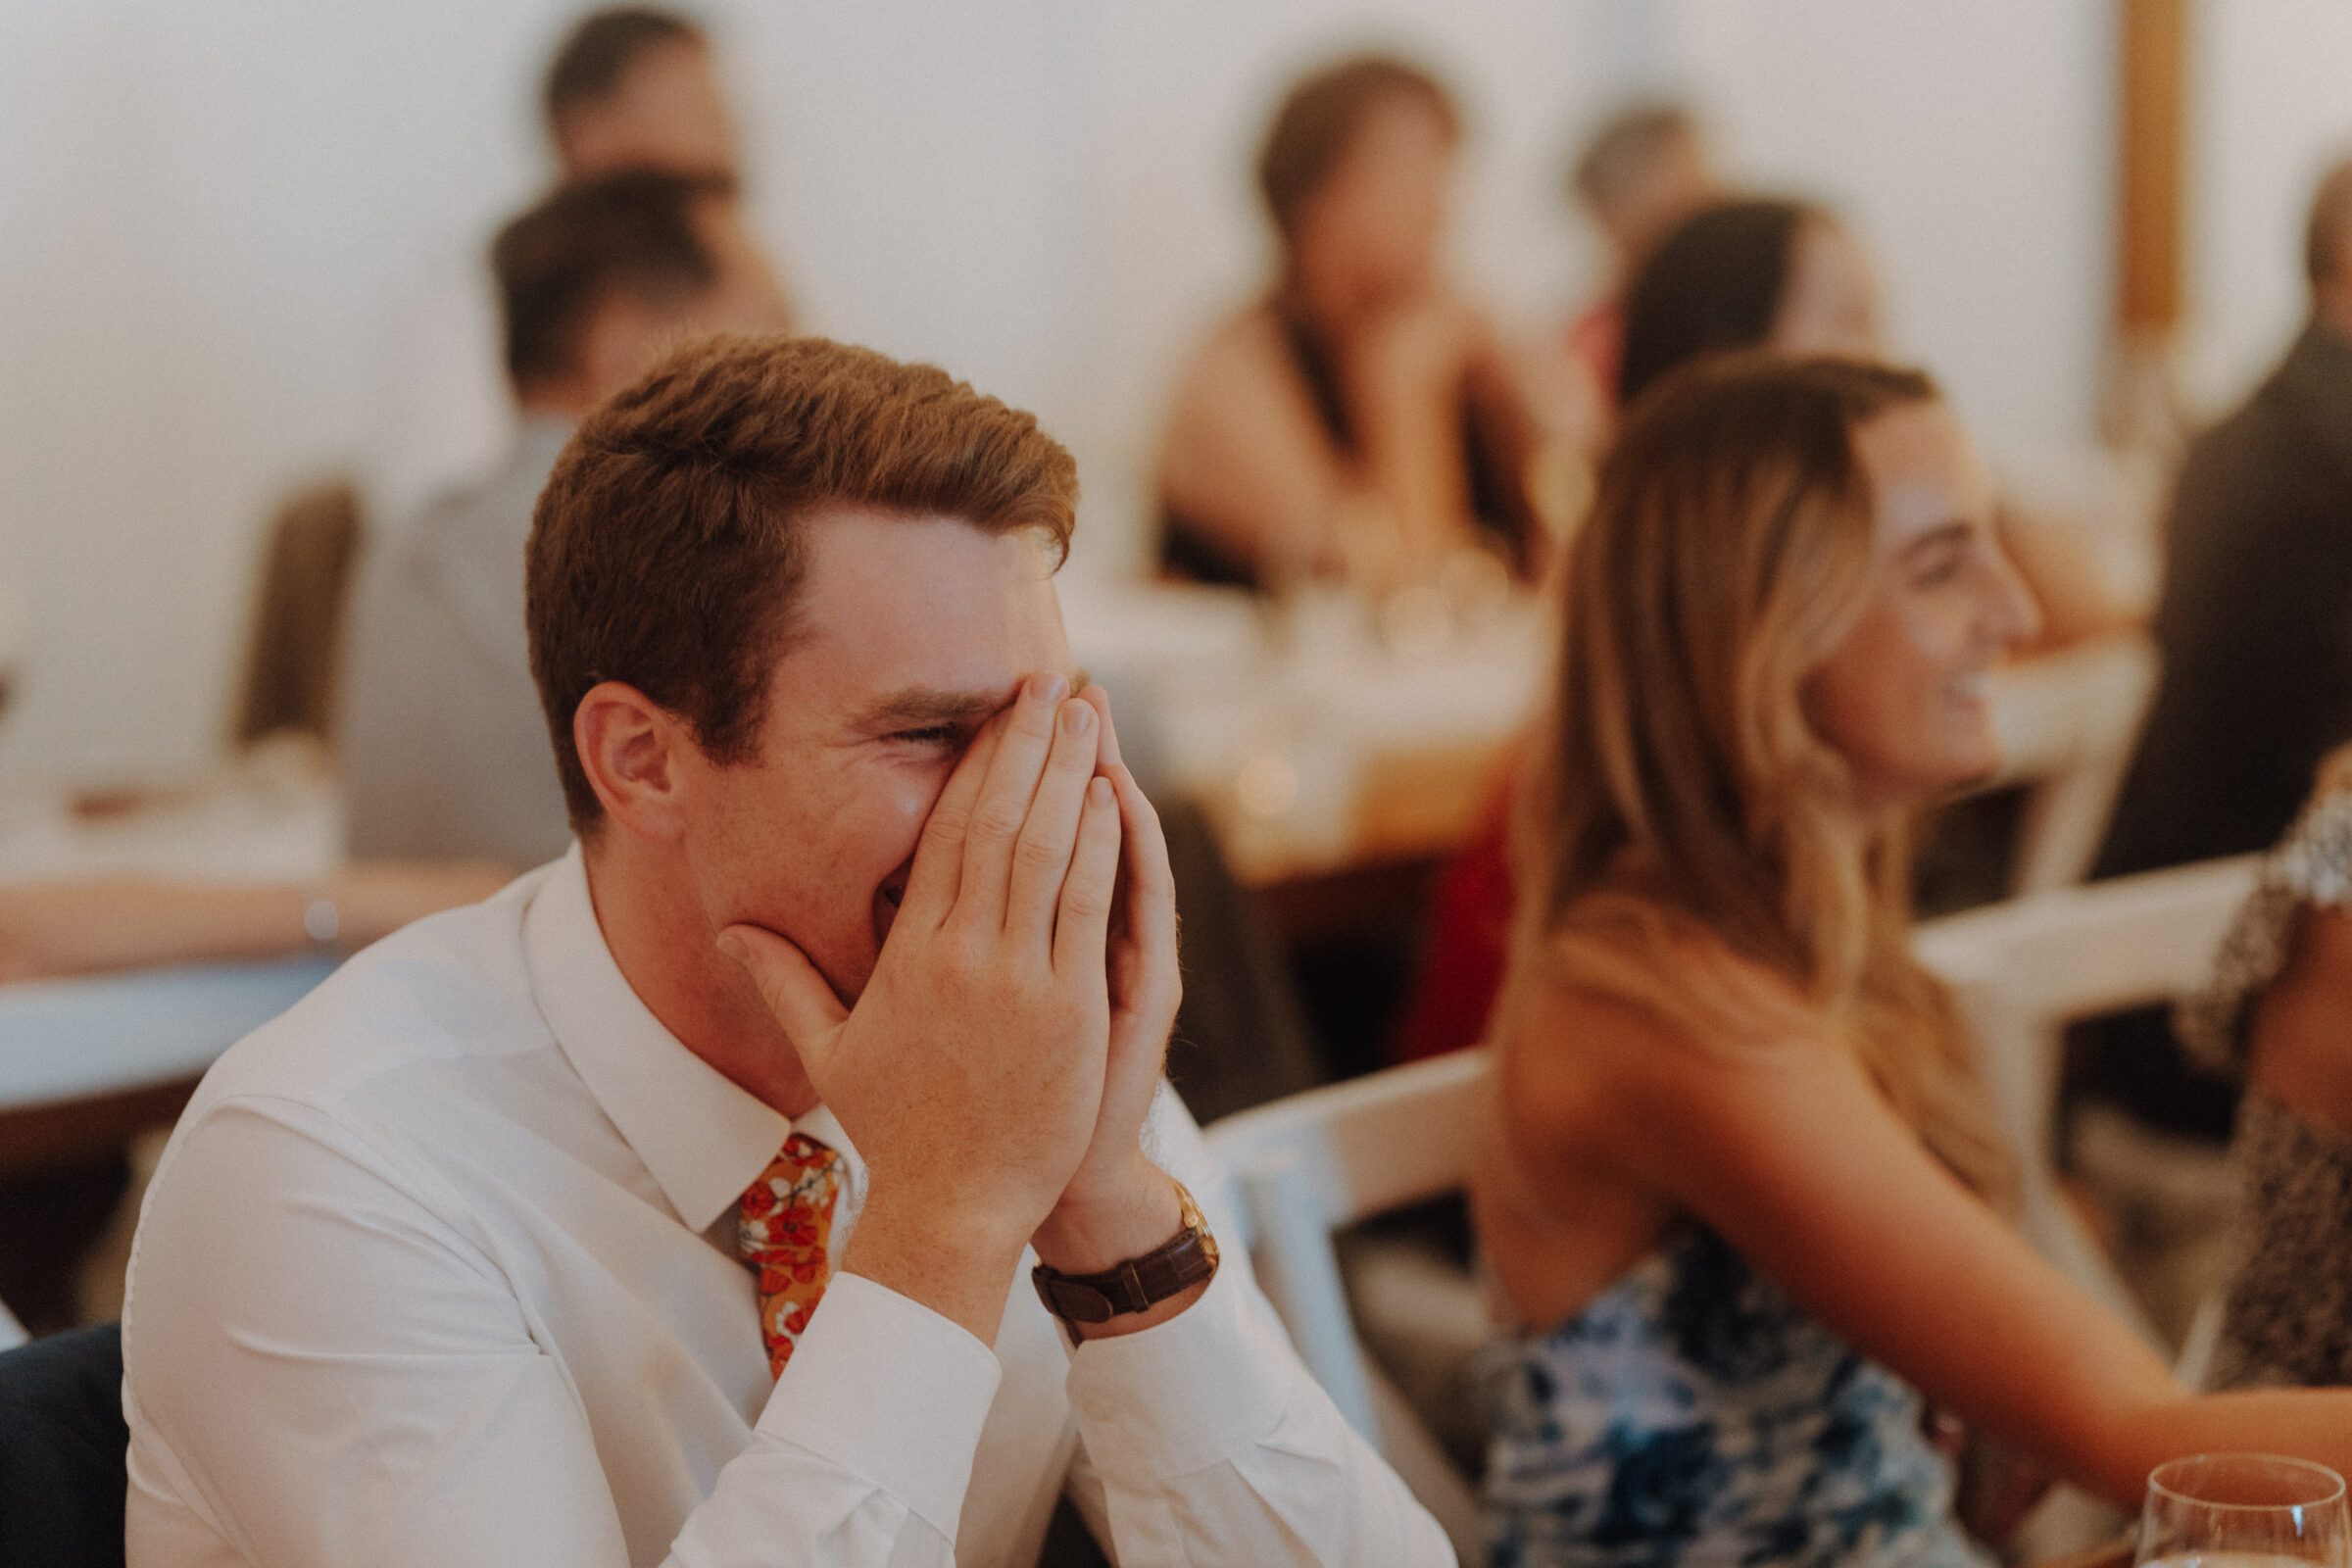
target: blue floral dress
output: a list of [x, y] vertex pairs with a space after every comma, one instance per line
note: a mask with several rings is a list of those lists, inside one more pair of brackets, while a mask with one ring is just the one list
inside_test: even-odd
[[1892, 1374], [1850, 1349], [1710, 1230], [1688, 1226], [1560, 1328], [1498, 1339], [1483, 1350], [1479, 1372], [1494, 1417], [1487, 1489], [1490, 1568], [1742, 1568], [1770, 1563], [1844, 1568], [1990, 1568], [1991, 1562], [1951, 1518], [1952, 1469], [1924, 1436], [1922, 1397]]

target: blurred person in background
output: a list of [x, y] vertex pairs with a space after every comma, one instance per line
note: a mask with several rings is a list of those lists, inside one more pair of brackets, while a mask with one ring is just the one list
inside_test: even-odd
[[772, 277], [741, 227], [727, 179], [630, 170], [561, 189], [504, 229], [494, 250], [507, 319], [507, 357], [523, 419], [508, 458], [491, 477], [437, 504], [413, 529], [369, 544], [355, 584], [337, 706], [351, 861], [318, 886], [251, 886], [129, 877], [28, 884], [0, 890], [0, 980], [290, 956], [328, 947], [350, 953], [429, 912], [488, 896], [516, 872], [563, 854], [571, 836], [529, 667], [523, 618], [523, 548], [539, 489], [579, 416], [638, 374], [658, 348], [696, 331], [779, 329], [786, 316]]
[[[561, 183], [629, 169], [662, 170], [691, 176], [738, 179], [741, 153], [738, 129], [724, 90], [718, 59], [703, 26], [684, 15], [653, 7], [621, 6], [592, 11], [573, 24], [553, 53], [540, 93], [542, 120]], [[509, 451], [518, 416], [500, 361], [496, 284], [471, 257], [462, 274], [437, 276], [422, 283], [388, 344], [391, 359], [363, 463], [370, 526], [379, 531], [404, 527], [444, 489], [479, 478]]]
[[1632, 105], [1607, 119], [1586, 143], [1572, 164], [1568, 183], [1570, 199], [1587, 215], [1604, 243], [1606, 271], [1600, 295], [1571, 323], [1565, 335], [1566, 354], [1602, 403], [1613, 403], [1623, 350], [1625, 290], [1658, 243], [1687, 218], [1717, 200], [1724, 186], [1697, 117], [1687, 107], [1665, 101]]
[[1485, 542], [1521, 565], [1535, 540], [1524, 481], [1536, 439], [1524, 393], [1488, 321], [1442, 271], [1461, 130], [1460, 112], [1448, 91], [1418, 66], [1377, 54], [1335, 64], [1296, 85], [1277, 112], [1257, 164], [1258, 184], [1281, 243], [1281, 271], [1268, 294], [1212, 333], [1182, 376], [1160, 458], [1161, 562], [1172, 573], [1205, 582], [1276, 589], [1308, 577], [1348, 578], [1379, 591], [1426, 576], [1449, 554]]
[[2323, 179], [2309, 213], [2304, 253], [2312, 305], [2308, 321], [2283, 361], [2236, 412], [2193, 444], [2181, 470], [2165, 535], [2164, 588], [2153, 625], [2164, 672], [2094, 875], [2114, 875], [2262, 850], [2278, 839], [2295, 815], [2322, 758], [2352, 735], [2352, 162]]
[[1832, 353], [1869, 359], [1885, 349], [1880, 292], [1875, 264], [1849, 228], [1832, 213], [1806, 202], [1759, 198], [1719, 202], [1684, 219], [1659, 241], [1628, 284], [1615, 397], [1627, 409], [1647, 387], [1673, 369], [1704, 354], [1755, 347], [1790, 355]]
[[[1628, 291], [1615, 392], [1618, 408], [1629, 407], [1647, 385], [1700, 354], [1757, 347], [1792, 355], [1830, 353], [1871, 359], [1886, 352], [1881, 285], [1875, 261], [1854, 230], [1836, 214], [1810, 202], [1742, 198], [1705, 208], [1674, 227], [1638, 270]], [[2004, 498], [2001, 520], [2005, 545], [2036, 594], [2044, 615], [2038, 650], [2143, 624], [2147, 607], [2111, 586], [2090, 545], [2068, 520], [2021, 508]]]
[[698, 24], [676, 13], [649, 7], [614, 7], [590, 13], [574, 24], [551, 60], [541, 95], [545, 123], [564, 178], [575, 179], [630, 169], [658, 169], [690, 175], [734, 178], [740, 175], [740, 138], [708, 36]]
[[1931, 1436], [1930, 1403], [2122, 1506], [2135, 1506], [2155, 1464], [2189, 1452], [2257, 1449], [2352, 1464], [2352, 1394], [2294, 1391], [2190, 1396], [2149, 1347], [2027, 1246], [2004, 1217], [2015, 1180], [1950, 997], [1911, 955], [1900, 845], [1904, 820], [1921, 804], [1989, 775], [2000, 763], [1984, 676], [2005, 649], [2033, 636], [2037, 612], [2000, 544], [1987, 475], [1963, 429], [1924, 375], [1856, 362], [1750, 357], [1686, 368], [1636, 406], [1603, 469], [1594, 513], [1571, 548], [1558, 694], [1534, 763], [1520, 938], [1494, 1034], [1496, 1097], [1471, 1189], [1481, 1242], [1512, 1323], [1483, 1358], [1495, 1423], [1487, 1482], [1494, 1560], [1518, 1565], [1749, 1562], [1990, 1564], [1952, 1515], [1952, 1463]]
[[360, 858], [494, 859], [519, 870], [562, 855], [571, 836], [561, 790], [546, 748], [524, 632], [523, 557], [535, 501], [573, 427], [587, 412], [637, 377], [659, 348], [678, 337], [723, 330], [781, 331], [790, 320], [779, 288], [742, 225], [728, 177], [628, 169], [563, 187], [504, 228], [492, 250], [506, 319], [506, 362], [521, 422], [506, 458], [490, 475], [436, 502], [416, 524], [368, 551], [355, 587], [342, 677], [340, 758], [349, 814], [349, 852]]
[[[2152, 628], [2162, 664], [2159, 685], [2091, 875], [2115, 876], [2267, 849], [2289, 827], [2323, 757], [2352, 736], [2352, 162], [2327, 173], [2310, 206], [2303, 246], [2311, 314], [2287, 355], [2239, 409], [2192, 444], [2180, 474], [2164, 533], [2163, 585]], [[2119, 1107], [2146, 1126], [2216, 1143], [2230, 1136], [2236, 1088], [2181, 1055], [2163, 1009], [2142, 1009], [2079, 1026], [2074, 1071], [2084, 1095]]]
[[2206, 1381], [2208, 1387], [2352, 1385], [2352, 748], [2341, 748], [2323, 764], [2314, 794], [2288, 833], [2267, 856], [2256, 890], [2223, 945], [2214, 980], [2176, 1012], [2180, 1040], [2198, 1065], [2245, 1080], [2230, 1150], [2241, 1185], [2220, 1333]]

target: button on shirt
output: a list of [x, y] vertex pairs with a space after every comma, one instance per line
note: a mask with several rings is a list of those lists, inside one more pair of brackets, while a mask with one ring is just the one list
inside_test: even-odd
[[[753, 1280], [730, 1248], [734, 1201], [797, 1126], [845, 1152], [849, 1176], [835, 1247], [854, 1225], [866, 1170], [823, 1106], [791, 1123], [680, 1046], [637, 999], [601, 939], [578, 849], [480, 905], [424, 920], [368, 951], [285, 1015], [236, 1046], [206, 1078], [166, 1153], [141, 1218], [124, 1319], [131, 1568], [231, 1564], [562, 1565], [1030, 1564], [1064, 1485], [1121, 1564], [1451, 1563], [1444, 1535], [1307, 1376], [1236, 1248], [1201, 1298], [1167, 1324], [1075, 1349], [1017, 1276], [995, 1349], [925, 1306], [856, 1274], [837, 1275], [781, 1380], [770, 1382]], [[1199, 1195], [1213, 1227], [1230, 1211], [1226, 1185], [1182, 1105], [1163, 1091], [1147, 1131], [1152, 1154]]]

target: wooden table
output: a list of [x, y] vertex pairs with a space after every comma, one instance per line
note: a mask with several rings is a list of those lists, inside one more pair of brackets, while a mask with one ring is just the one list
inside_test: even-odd
[[[171, 1122], [206, 1067], [236, 1040], [283, 1010], [333, 970], [330, 957], [306, 956], [275, 962], [196, 966], [0, 986], [0, 1175], [64, 1162], [121, 1146], [144, 1127]], [[122, 873], [299, 882], [317, 881], [340, 858], [340, 799], [326, 775], [299, 758], [265, 756], [241, 771], [87, 807], [59, 792], [0, 799], [0, 880]]]

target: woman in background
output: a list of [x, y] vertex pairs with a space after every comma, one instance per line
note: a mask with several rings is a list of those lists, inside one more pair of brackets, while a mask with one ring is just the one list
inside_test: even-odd
[[1176, 574], [1210, 582], [1274, 588], [1310, 576], [1348, 576], [1380, 590], [1424, 576], [1450, 553], [1485, 541], [1520, 564], [1533, 539], [1524, 483], [1535, 432], [1516, 380], [1482, 315], [1442, 276], [1441, 260], [1460, 135], [1459, 112], [1444, 87], [1414, 65], [1377, 54], [1347, 61], [1299, 82], [1279, 109], [1258, 163], [1258, 183], [1282, 243], [1282, 270], [1267, 297], [1226, 321], [1199, 352], [1180, 384], [1158, 469], [1163, 564]]
[[1625, 304], [1624, 338], [1615, 390], [1619, 407], [1627, 407], [1658, 378], [1703, 354], [1763, 347], [1788, 356], [1835, 354], [1863, 359], [1878, 358], [1884, 348], [1878, 283], [1871, 260], [1843, 222], [1819, 206], [1780, 199], [1740, 199], [1711, 205], [1682, 221], [1659, 243], [1634, 276]]
[[2135, 1504], [2152, 1466], [2186, 1452], [2253, 1448], [2352, 1465], [2352, 1393], [2184, 1394], [2151, 1350], [2030, 1249], [2001, 1217], [2012, 1179], [1949, 999], [1910, 955], [1900, 827], [1910, 810], [1998, 765], [1984, 677], [2004, 649], [2034, 634], [2035, 610], [1997, 541], [1986, 480], [1964, 433], [1924, 376], [1851, 362], [1747, 359], [1697, 365], [1647, 396], [1620, 436], [1567, 567], [1564, 648], [1548, 733], [1532, 757], [1520, 937], [1496, 1020], [1496, 1124], [1473, 1180], [1473, 1211], [1512, 1331], [1488, 1348], [1483, 1370], [1496, 1412], [1488, 1486], [1496, 1564], [1986, 1563], [1951, 1516], [1951, 1467], [1923, 1430], [1928, 1398], [2109, 1499]]
[[1614, 404], [1624, 344], [1626, 289], [1659, 242], [1691, 215], [1720, 199], [1723, 186], [1700, 119], [1688, 107], [1668, 100], [1633, 104], [1606, 119], [1575, 157], [1567, 183], [1570, 200], [1589, 218], [1603, 245], [1607, 271], [1603, 291], [1574, 318], [1564, 335], [1563, 346], [1573, 367], [1603, 401]]
[[2213, 985], [2177, 1009], [2178, 1038], [2201, 1065], [2243, 1073], [2247, 1081], [2231, 1147], [2242, 1184], [2233, 1274], [2226, 1287], [2222, 1328], [2206, 1382], [2213, 1387], [2352, 1385], [2352, 747], [2324, 760], [2312, 800], [2263, 864], [2260, 881], [2226, 942]]
[[[1674, 226], [1634, 275], [1623, 303], [1616, 392], [1623, 407], [1670, 370], [1707, 354], [1756, 347], [1788, 355], [1834, 353], [1869, 358], [1881, 352], [1878, 288], [1870, 259], [1844, 226], [1825, 210], [1797, 202], [1759, 199], [1717, 202]], [[1504, 843], [1510, 790], [1508, 766], [1495, 779], [1478, 828], [1446, 867], [1436, 892], [1427, 941], [1392, 1054], [1409, 1060], [1472, 1046], [1483, 1038], [1504, 967], [1513, 889]]]

